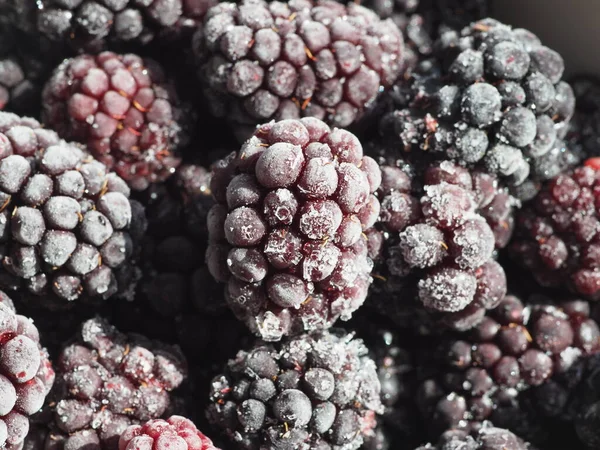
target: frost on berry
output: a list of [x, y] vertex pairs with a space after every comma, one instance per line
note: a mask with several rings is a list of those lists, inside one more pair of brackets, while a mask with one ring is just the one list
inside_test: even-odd
[[401, 32], [391, 20], [382, 20], [366, 8], [353, 4], [346, 6], [327, 0], [316, 2], [269, 3], [262, 1], [244, 1], [240, 3], [222, 3], [209, 10], [204, 27], [197, 32], [194, 39], [199, 43], [196, 53], [206, 96], [213, 112], [238, 124], [255, 124], [265, 120], [297, 119], [301, 117], [315, 117], [335, 126], [346, 127], [360, 119], [374, 103], [382, 90], [390, 87], [402, 72], [404, 59], [404, 45]]
[[232, 309], [254, 331], [267, 340], [277, 340], [285, 335], [329, 326], [339, 317], [346, 319], [365, 301], [372, 264], [366, 250], [366, 234], [376, 222], [379, 211], [379, 202], [373, 194], [382, 180], [377, 162], [364, 156], [362, 146], [356, 137], [344, 129], [332, 129], [316, 118], [272, 122], [258, 128], [236, 157], [215, 165], [212, 189], [219, 204], [213, 207], [208, 218], [211, 242], [207, 257], [208, 266], [219, 281], [227, 281], [226, 298]]

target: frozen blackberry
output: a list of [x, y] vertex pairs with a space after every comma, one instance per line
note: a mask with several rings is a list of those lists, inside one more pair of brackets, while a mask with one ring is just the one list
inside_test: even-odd
[[87, 445], [110, 449], [118, 448], [119, 437], [128, 427], [161, 417], [169, 407], [173, 390], [180, 386], [186, 376], [185, 362], [178, 349], [148, 339], [140, 335], [124, 335], [103, 319], [95, 318], [84, 322], [77, 340], [64, 348], [56, 364], [57, 378], [50, 405], [53, 415], [46, 444], [52, 443], [59, 449], [83, 448]]
[[119, 441], [119, 450], [133, 450], [144, 448], [159, 450], [163, 450], [171, 448], [175, 448], [183, 450], [218, 450], [213, 444], [211, 440], [196, 428], [193, 422], [184, 417], [178, 416], [172, 416], [166, 420], [158, 419], [151, 420], [142, 425], [133, 425], [127, 428], [121, 435]]
[[223, 289], [212, 278], [205, 263], [205, 255], [208, 237], [206, 222], [208, 212], [214, 203], [210, 189], [210, 173], [201, 166], [185, 164], [179, 167], [173, 177], [166, 183], [153, 185], [139, 196], [141, 203], [145, 206], [148, 223], [148, 230], [144, 238], [142, 254], [144, 277], [141, 290], [151, 306], [163, 316], [172, 317], [195, 310], [202, 312], [214, 312], [227, 307], [223, 300]]
[[165, 81], [165, 75], [158, 64], [131, 54], [119, 55], [105, 51], [97, 56], [83, 55], [63, 61], [44, 88], [43, 97], [43, 122], [58, 132], [61, 137], [85, 143], [90, 152], [110, 169], [114, 170], [136, 190], [143, 190], [151, 183], [163, 181], [173, 174], [180, 161], [177, 151], [187, 138], [184, 129], [184, 114], [173, 87]]
[[141, 45], [167, 38], [171, 38], [189, 34], [203, 19], [209, 7], [215, 4], [217, 0], [125, 0], [113, 1], [95, 0], [85, 1], [41, 0], [28, 6], [22, 5], [16, 0], [14, 10], [21, 21], [31, 22], [31, 26], [51, 41], [65, 43], [77, 50], [97, 51], [104, 49], [108, 46]]
[[[561, 79], [565, 64], [559, 54], [541, 44], [538, 38], [526, 30], [514, 29], [492, 19], [486, 19], [475, 23], [459, 32], [450, 30], [442, 34], [436, 43], [435, 57], [421, 64], [403, 90], [409, 95], [399, 107], [407, 110], [405, 114], [391, 113], [385, 119], [384, 137], [414, 151], [426, 151], [443, 159], [452, 159], [465, 166], [481, 168], [497, 176], [523, 198], [534, 195], [537, 182], [557, 175], [576, 162], [576, 157], [566, 147], [563, 141], [574, 110], [574, 95], [570, 86]], [[405, 141], [401, 132], [406, 126], [407, 121], [415, 128], [414, 141]]]
[[207, 253], [208, 267], [215, 279], [227, 283], [226, 298], [232, 310], [254, 332], [267, 341], [279, 340], [282, 336], [328, 327], [340, 317], [345, 320], [364, 302], [371, 281], [370, 274], [372, 266], [365, 233], [376, 223], [380, 208], [379, 202], [373, 194], [381, 182], [381, 172], [376, 162], [370, 157], [364, 157], [361, 143], [351, 132], [331, 128], [315, 117], [269, 123], [258, 128], [254, 136], [245, 143], [239, 153], [217, 163], [213, 169], [212, 192], [218, 202], [208, 214], [208, 229], [210, 241]]
[[46, 350], [41, 348], [39, 332], [31, 320], [21, 315], [17, 314], [11, 301], [5, 293], [0, 290], [0, 448], [15, 449], [20, 448], [29, 430], [29, 417], [40, 410], [54, 382], [55, 375], [49, 360]]
[[508, 296], [493, 310], [488, 312], [484, 320], [467, 335], [447, 340], [436, 359], [439, 366], [438, 375], [423, 381], [418, 394], [420, 409], [433, 431], [438, 432], [453, 428], [463, 428], [469, 431], [478, 429], [484, 421], [489, 420], [499, 426], [506, 426], [501, 415], [503, 407], [517, 401], [519, 393], [533, 387], [542, 385], [551, 378], [567, 371], [579, 358], [597, 353], [600, 349], [600, 330], [597, 323], [589, 317], [589, 309], [574, 307], [573, 301], [556, 305], [545, 303], [524, 306], [516, 297]]
[[372, 434], [377, 422], [376, 415], [382, 412], [379, 383], [374, 362], [367, 355], [368, 351], [363, 342], [349, 334], [323, 331], [284, 340], [275, 344], [258, 343], [248, 351], [240, 351], [235, 358], [229, 361], [224, 373], [213, 379], [210, 405], [207, 412], [210, 421], [230, 438], [238, 448], [249, 449], [269, 448], [296, 449], [334, 448], [359, 449], [365, 437]]
[[576, 107], [575, 114], [570, 124], [567, 139], [568, 144], [570, 148], [582, 155], [583, 158], [599, 156], [600, 150], [600, 80], [594, 77], [582, 76], [571, 80], [576, 99]]
[[450, 430], [443, 434], [436, 445], [428, 444], [417, 448], [416, 450], [519, 450], [529, 450], [531, 447], [512, 432], [508, 430], [491, 426], [487, 426], [478, 431], [474, 437], [461, 430]]
[[597, 157], [585, 161], [583, 165], [570, 172], [556, 177], [545, 183], [538, 197], [519, 213], [517, 221], [517, 233], [510, 247], [510, 252], [516, 262], [530, 271], [541, 285], [557, 288], [567, 287], [572, 291], [587, 298], [596, 299], [600, 297], [600, 248], [597, 243], [600, 235], [597, 235], [599, 219], [596, 209], [600, 176], [600, 161]]
[[208, 11], [203, 29], [199, 30], [197, 52], [202, 65], [200, 71], [208, 101], [215, 115], [226, 117], [233, 123], [252, 126], [273, 119], [296, 119], [306, 116], [316, 117], [334, 126], [346, 127], [359, 120], [374, 103], [380, 91], [392, 85], [401, 72], [403, 61], [403, 41], [401, 33], [391, 20], [382, 20], [372, 11], [352, 3], [346, 6], [331, 0], [295, 0], [290, 2], [245, 0], [239, 4], [221, 3]]
[[1, 258], [4, 270], [0, 277], [1, 283], [8, 289], [25, 288], [20, 294], [30, 293], [36, 296], [44, 296], [48, 307], [52, 298], [71, 302], [81, 297], [103, 299], [127, 289], [127, 274], [131, 272], [132, 258], [145, 221], [140, 205], [129, 200], [129, 189], [123, 180], [74, 144], [61, 141], [56, 133], [42, 128], [36, 120], [0, 111], [0, 214], [2, 218]]
[[378, 193], [381, 201], [380, 223], [387, 238], [383, 246], [384, 267], [382, 271], [384, 288], [392, 297], [387, 301], [398, 302], [393, 297], [400, 292], [394, 292], [397, 283], [400, 290], [407, 289], [406, 284], [417, 284], [417, 295], [422, 304], [432, 312], [443, 313], [444, 319], [459, 329], [468, 329], [482, 319], [486, 309], [493, 309], [506, 293], [506, 280], [503, 269], [493, 260], [494, 248], [506, 246], [512, 232], [514, 200], [498, 186], [497, 180], [491, 175], [481, 172], [472, 172], [449, 161], [431, 165], [423, 173], [410, 174], [403, 170], [403, 161], [397, 161], [396, 166], [382, 166], [383, 180]]

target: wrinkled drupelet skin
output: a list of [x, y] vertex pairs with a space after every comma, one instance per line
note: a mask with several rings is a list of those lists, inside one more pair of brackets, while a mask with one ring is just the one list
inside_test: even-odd
[[314, 117], [268, 123], [258, 128], [254, 136], [245, 143], [239, 153], [231, 155], [214, 166], [211, 190], [218, 203], [208, 213], [209, 246], [207, 252], [208, 269], [217, 281], [226, 282], [226, 299], [233, 312], [255, 333], [267, 341], [279, 340], [283, 336], [330, 327], [339, 317], [347, 321], [366, 299], [372, 266], [366, 234], [376, 222], [380, 208], [379, 202], [373, 194], [381, 182], [381, 172], [373, 158], [363, 156], [362, 146], [357, 138], [346, 130], [332, 128]]
[[28, 14], [33, 16], [37, 30], [50, 40], [67, 43], [76, 49], [93, 50], [102, 50], [108, 45], [147, 44], [161, 37], [176, 36], [186, 29], [192, 29], [201, 22], [208, 9], [215, 4], [216, 0], [129, 0], [107, 1], [100, 0], [82, 1], [41, 0], [31, 11], [21, 7], [20, 15]]
[[29, 417], [38, 412], [44, 404], [45, 399], [52, 387], [55, 379], [55, 374], [45, 349], [41, 348], [38, 330], [31, 320], [26, 317], [17, 314], [11, 300], [4, 292], [0, 291], [0, 448], [17, 449], [21, 447], [29, 431]]
[[449, 161], [431, 165], [421, 174], [410, 174], [403, 169], [404, 161], [398, 160], [394, 166], [382, 166], [383, 180], [378, 193], [381, 203], [380, 226], [386, 238], [383, 244], [384, 278], [398, 280], [405, 290], [405, 284], [417, 284], [418, 298], [431, 313], [443, 313], [441, 319], [455, 329], [464, 330], [472, 327], [483, 318], [486, 310], [496, 307], [506, 293], [506, 279], [503, 269], [493, 258], [495, 248], [505, 247], [512, 233], [514, 199], [498, 186], [498, 180], [486, 173], [468, 170]]
[[184, 121], [182, 107], [172, 86], [166, 80], [161, 67], [156, 63], [133, 54], [121, 55], [109, 52], [104, 52], [97, 55], [83, 55], [63, 61], [44, 87], [42, 115], [45, 123], [57, 132], [62, 138], [86, 144], [89, 152], [97, 159], [116, 172], [135, 190], [144, 190], [152, 183], [164, 181], [173, 174], [180, 161], [178, 153], [186, 138], [182, 125]]
[[63, 302], [76, 300], [81, 297], [92, 298], [106, 298], [127, 288], [118, 282], [117, 272], [129, 263], [134, 251], [134, 231], [139, 222], [141, 211], [129, 199], [130, 190], [123, 180], [103, 164], [95, 160], [75, 144], [62, 141], [55, 132], [42, 128], [36, 120], [0, 111], [0, 203], [2, 258], [3, 272], [2, 283], [12, 289], [22, 288], [27, 294], [57, 298]]
[[249, 450], [269, 448], [306, 450], [318, 448], [331, 448], [353, 450], [360, 448], [365, 437], [373, 434], [377, 421], [375, 416], [383, 411], [380, 396], [380, 387], [375, 364], [368, 356], [368, 351], [362, 341], [339, 330], [335, 332], [324, 331], [285, 339], [278, 343], [266, 344], [260, 341], [248, 351], [239, 351], [235, 359], [230, 360], [224, 372], [213, 379], [210, 396], [212, 402], [207, 411], [207, 418], [234, 442], [236, 446]]
[[437, 364], [437, 375], [422, 382], [417, 395], [421, 414], [429, 420], [432, 431], [439, 433], [451, 428], [463, 428], [468, 431], [476, 429], [488, 420], [498, 426], [513, 428], [504, 411], [517, 408], [524, 391], [540, 388], [543, 393], [547, 383], [553, 378], [567, 375], [573, 366], [600, 351], [600, 330], [596, 321], [590, 318], [590, 306], [588, 302], [578, 300], [555, 304], [547, 299], [542, 299], [545, 303], [532, 303], [524, 306], [516, 297], [507, 296], [496, 309], [489, 311], [483, 321], [467, 334], [455, 337], [449, 336], [445, 345], [438, 349], [434, 364]]
[[222, 3], [208, 10], [204, 26], [198, 33], [196, 51], [201, 62], [201, 78], [205, 84], [205, 92], [214, 114], [238, 124], [253, 125], [270, 120], [293, 119], [308, 116], [316, 117], [333, 126], [347, 127], [361, 118], [383, 89], [390, 87], [401, 73], [404, 55], [402, 34], [391, 20], [382, 20], [372, 11], [353, 3], [346, 6], [331, 0], [294, 0], [288, 3], [247, 0], [237, 5], [233, 3]]
[[556, 177], [544, 184], [540, 193], [533, 201], [520, 211], [517, 220], [517, 234], [510, 246], [510, 252], [515, 262], [530, 271], [541, 285], [556, 288], [568, 287], [571, 291], [590, 299], [598, 299], [600, 295], [600, 252], [598, 228], [599, 217], [597, 210], [598, 186], [600, 186], [600, 161], [596, 158], [590, 158], [581, 166], [570, 172]]
[[[407, 85], [397, 87], [406, 95], [397, 106], [398, 110], [387, 115], [383, 120], [388, 138], [399, 140], [404, 147], [436, 154], [442, 159], [452, 159], [462, 165], [480, 168], [495, 175], [521, 199], [528, 200], [537, 192], [539, 182], [553, 177], [577, 163], [577, 158], [563, 143], [575, 106], [575, 99], [572, 88], [561, 79], [564, 68], [562, 57], [554, 51], [544, 46], [536, 36], [524, 29], [513, 29], [493, 19], [484, 19], [465, 28], [460, 32], [450, 30], [441, 34], [435, 45], [434, 58], [419, 65]], [[401, 133], [408, 125], [415, 127], [416, 133], [415, 141], [407, 141]]]
[[119, 441], [119, 450], [136, 450], [142, 448], [146, 448], [154, 450], [166, 450], [171, 448], [175, 448], [179, 450], [220, 450], [215, 447], [210, 439], [197, 429], [193, 422], [186, 418], [181, 416], [172, 416], [165, 420], [159, 419], [154, 419], [147, 422], [142, 425], [133, 425], [127, 428], [121, 435]]
[[52, 419], [48, 424], [47, 445], [51, 443], [58, 450], [89, 446], [116, 450], [122, 433], [130, 426], [142, 424], [148, 420], [160, 418], [169, 408], [173, 395], [172, 391], [179, 387], [187, 376], [186, 363], [178, 348], [150, 340], [140, 335], [121, 333], [104, 319], [96, 318], [84, 322], [77, 340], [64, 348], [56, 363], [57, 378], [54, 389], [50, 395], [52, 399], [51, 407]]

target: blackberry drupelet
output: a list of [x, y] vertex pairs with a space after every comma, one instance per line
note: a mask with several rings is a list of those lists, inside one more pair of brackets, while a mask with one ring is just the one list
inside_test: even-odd
[[380, 210], [379, 200], [373, 195], [382, 179], [380, 169], [372, 158], [364, 157], [361, 143], [351, 132], [330, 127], [315, 117], [269, 123], [259, 127], [253, 137], [246, 142], [238, 154], [233, 154], [215, 165], [211, 185], [217, 204], [210, 211], [208, 217], [209, 246], [207, 253], [208, 267], [215, 279], [227, 283], [226, 298], [232, 310], [252, 331], [268, 341], [279, 340], [282, 336], [329, 327], [339, 318], [346, 320], [364, 303], [371, 280], [372, 262], [368, 255], [368, 244], [365, 233], [375, 224]]
[[517, 232], [514, 240], [510, 246], [510, 252], [515, 262], [533, 273], [536, 280], [543, 286], [558, 288], [568, 287], [572, 291], [587, 298], [596, 299], [600, 297], [600, 252], [598, 228], [599, 218], [596, 208], [600, 183], [600, 158], [590, 158], [583, 165], [570, 172], [556, 177], [545, 183], [539, 195], [519, 213], [517, 221]]
[[83, 55], [63, 61], [44, 88], [43, 97], [43, 118], [46, 124], [58, 132], [61, 137], [85, 143], [89, 151], [110, 169], [114, 170], [136, 190], [146, 189], [150, 183], [165, 181], [173, 173], [180, 162], [178, 155], [179, 148], [187, 141], [184, 112], [172, 85], [165, 81], [165, 74], [157, 63], [132, 54], [120, 55], [105, 51], [96, 56]]
[[29, 417], [40, 410], [54, 382], [55, 374], [48, 357], [46, 350], [41, 348], [39, 332], [31, 320], [16, 313], [12, 302], [4, 292], [0, 291], [0, 448], [13, 449], [20, 448], [29, 430]]
[[55, 132], [42, 128], [36, 120], [0, 111], [0, 213], [3, 232], [0, 245], [3, 268], [0, 272], [0, 282], [5, 288], [16, 289], [23, 288], [18, 294], [44, 297], [44, 306], [54, 306], [51, 300], [72, 301], [81, 297], [105, 299], [118, 292], [123, 293], [129, 288], [133, 256], [145, 222], [141, 205], [129, 200], [129, 189], [123, 180], [74, 144], [61, 141]]
[[[527, 30], [513, 29], [490, 18], [475, 23], [459, 32], [451, 30], [442, 33], [436, 44], [435, 58], [421, 63], [406, 86], [398, 87], [404, 94], [398, 104], [400, 111], [389, 113], [383, 120], [383, 133], [385, 138], [408, 150], [423, 151], [443, 159], [452, 159], [465, 166], [481, 168], [496, 175], [522, 199], [528, 199], [535, 195], [538, 181], [549, 179], [576, 163], [576, 156], [567, 149], [563, 141], [574, 110], [574, 95], [570, 86], [561, 79], [565, 65], [560, 55], [542, 44], [539, 39]], [[403, 132], [408, 126], [414, 129], [413, 140], [406, 140]]]
[[286, 339], [278, 343], [266, 344], [259, 341], [250, 351], [241, 351], [228, 364], [224, 373], [214, 378], [212, 384], [211, 401], [207, 414], [212, 423], [223, 431], [239, 448], [248, 449], [270, 448], [302, 450], [328, 448], [359, 449], [365, 437], [372, 434], [377, 423], [376, 415], [382, 412], [379, 382], [374, 362], [367, 356], [368, 351], [363, 342], [351, 334], [323, 331]]
[[98, 0], [82, 1], [42, 0], [29, 6], [20, 5], [18, 0], [13, 0], [15, 12], [20, 19], [28, 22], [47, 38], [52, 41], [66, 44], [77, 50], [98, 51], [104, 49], [108, 46], [115, 47], [161, 43], [164, 39], [190, 34], [197, 24], [201, 23], [209, 7], [215, 4], [217, 0], [126, 0], [110, 1]]
[[185, 362], [178, 349], [146, 338], [140, 335], [124, 335], [103, 319], [95, 318], [84, 322], [77, 340], [64, 348], [56, 364], [57, 378], [51, 397], [53, 401], [50, 405], [54, 417], [48, 425], [49, 430], [47, 441], [59, 449], [83, 448], [87, 445], [110, 449], [118, 448], [119, 436], [130, 426], [161, 417], [167, 410], [171, 401], [171, 391], [179, 387], [186, 377]]
[[527, 450], [531, 448], [530, 446], [509, 430], [488, 426], [479, 430], [475, 437], [469, 435], [461, 430], [450, 430], [445, 433], [441, 437], [436, 445], [428, 444], [417, 448], [416, 450], [514, 450]]
[[273, 119], [296, 119], [306, 116], [316, 117], [334, 126], [346, 127], [359, 120], [374, 103], [380, 91], [391, 86], [400, 74], [403, 63], [403, 41], [401, 33], [392, 21], [380, 19], [375, 13], [355, 4], [343, 5], [332, 0], [294, 0], [286, 3], [246, 0], [239, 3], [222, 3], [210, 9], [206, 16], [205, 25], [199, 32], [196, 52], [201, 65], [200, 74], [204, 84], [206, 96], [215, 115], [228, 118], [238, 129], [243, 125], [252, 126]]
[[567, 371], [581, 358], [597, 353], [600, 349], [600, 330], [597, 323], [589, 317], [589, 306], [584, 302], [565, 302], [556, 306], [551, 303], [535, 303], [525, 306], [515, 297], [507, 296], [496, 309], [489, 311], [483, 321], [468, 334], [449, 339], [437, 356], [435, 364], [439, 364], [436, 374], [423, 381], [419, 389], [418, 398], [419, 408], [434, 434], [453, 428], [462, 428], [468, 431], [477, 430], [486, 419], [498, 426], [507, 427], [505, 411], [519, 402], [521, 392], [533, 387], [540, 386], [554, 376], [559, 376]]
[[383, 180], [378, 192], [381, 202], [380, 224], [386, 238], [383, 247], [381, 274], [384, 280], [377, 289], [383, 296], [383, 302], [407, 303], [406, 295], [399, 295], [401, 290], [407, 293], [416, 285], [416, 294], [423, 305], [441, 319], [458, 329], [470, 328], [483, 318], [486, 309], [493, 309], [506, 293], [506, 280], [503, 269], [493, 258], [495, 247], [501, 248], [507, 244], [512, 232], [514, 199], [499, 187], [496, 178], [483, 172], [472, 172], [449, 161], [431, 165], [421, 173], [410, 173], [411, 165], [399, 159], [395, 165], [382, 166]]
[[186, 418], [179, 416], [172, 416], [166, 420], [158, 419], [151, 420], [142, 425], [133, 425], [127, 428], [121, 435], [119, 441], [119, 450], [137, 450], [141, 448], [151, 450], [165, 450], [175, 448], [178, 450], [218, 450], [213, 444], [211, 440], [196, 428], [193, 422]]

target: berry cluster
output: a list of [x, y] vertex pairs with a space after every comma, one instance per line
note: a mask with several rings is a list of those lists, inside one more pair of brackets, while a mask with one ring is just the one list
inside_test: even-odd
[[45, 350], [40, 347], [40, 338], [38, 330], [32, 322], [26, 317], [16, 314], [13, 302], [0, 290], [0, 448], [20, 448], [29, 431], [29, 417], [40, 410], [54, 382], [55, 375]]
[[43, 119], [63, 138], [85, 143], [89, 152], [110, 169], [114, 170], [136, 190], [146, 189], [150, 183], [163, 181], [173, 173], [180, 162], [177, 152], [178, 148], [185, 140], [183, 129], [183, 113], [174, 90], [166, 83], [164, 74], [157, 64], [132, 54], [118, 55], [108, 51], [95, 56], [85, 55], [66, 60], [58, 67], [44, 88], [43, 97]]
[[73, 144], [61, 141], [56, 133], [42, 128], [37, 121], [0, 111], [0, 212], [2, 228], [2, 285], [15, 289], [21, 286], [31, 294], [42, 296], [52, 294], [63, 300], [72, 301], [82, 296], [106, 298], [127, 287], [118, 283], [117, 272], [127, 264], [133, 253], [135, 236], [144, 230], [135, 230], [145, 219], [138, 217], [141, 212], [129, 199], [129, 188], [121, 178]]
[[78, 340], [65, 348], [56, 362], [57, 378], [51, 406], [54, 418], [50, 419], [48, 439], [65, 449], [91, 447], [116, 448], [121, 435], [129, 426], [160, 417], [168, 410], [171, 400], [170, 392], [180, 386], [186, 376], [184, 359], [175, 348], [149, 340], [140, 336], [122, 334], [103, 319], [96, 318], [84, 322]]
[[550, 304], [534, 304], [525, 306], [515, 297], [507, 295], [497, 308], [488, 313], [482, 322], [467, 335], [447, 342], [440, 350], [436, 363], [440, 365], [437, 377], [425, 380], [419, 388], [419, 405], [424, 416], [432, 418], [431, 428], [438, 432], [457, 427], [476, 429], [483, 421], [490, 420], [497, 425], [503, 421], [502, 406], [512, 404], [519, 392], [534, 386], [540, 386], [553, 375], [565, 372], [580, 358], [600, 351], [600, 330], [597, 323], [589, 317], [589, 305], [582, 301], [566, 302], [557, 306]]
[[334, 126], [349, 126], [361, 117], [373, 103], [382, 89], [391, 86], [400, 74], [403, 62], [403, 38], [397, 27], [389, 20], [382, 20], [372, 11], [353, 3], [345, 6], [332, 0], [294, 0], [287, 3], [244, 0], [238, 6], [234, 3], [222, 3], [208, 10], [204, 27], [200, 33], [197, 53], [202, 64], [201, 71], [206, 87], [206, 96], [214, 114], [228, 118], [239, 126], [244, 124], [251, 125], [273, 119], [295, 119], [306, 116], [317, 117]]
[[325, 331], [288, 339], [269, 345], [259, 342], [250, 351], [241, 351], [228, 364], [225, 373], [214, 378], [212, 383], [211, 404], [208, 409], [209, 420], [224, 431], [238, 448], [250, 449], [269, 448], [294, 448], [298, 449], [331, 448], [358, 449], [366, 436], [371, 435], [376, 425], [376, 414], [381, 413], [380, 387], [374, 362], [367, 355], [367, 349], [362, 341], [346, 334]]
[[338, 318], [347, 319], [366, 300], [372, 265], [364, 232], [375, 224], [380, 210], [379, 200], [373, 195], [381, 181], [381, 172], [375, 160], [364, 156], [361, 142], [347, 130], [331, 128], [315, 117], [269, 123], [259, 128], [239, 152], [216, 164], [211, 186], [213, 194], [218, 202], [209, 212], [208, 229], [211, 242], [207, 252], [208, 267], [215, 279], [227, 283], [226, 299], [235, 314], [265, 340], [277, 340], [285, 335], [329, 327]]
[[[543, 46], [536, 36], [523, 29], [513, 29], [491, 18], [474, 23], [460, 32], [450, 30], [442, 34], [436, 43], [436, 58], [422, 62], [414, 72], [409, 86], [404, 89], [408, 94], [400, 108], [410, 108], [407, 114], [394, 114], [386, 119], [388, 127], [387, 138], [399, 141], [402, 146], [440, 155], [442, 159], [450, 158], [469, 167], [480, 167], [498, 176], [522, 198], [527, 199], [536, 194], [536, 181], [552, 178], [577, 160], [566, 148], [562, 140], [567, 132], [567, 126], [574, 112], [574, 95], [570, 86], [561, 79], [564, 69], [562, 57], [550, 48]], [[402, 132], [407, 126], [414, 127], [416, 135], [414, 140], [405, 140]]]

